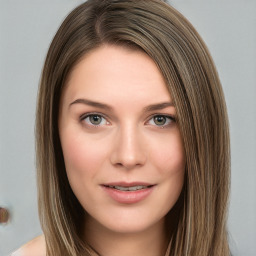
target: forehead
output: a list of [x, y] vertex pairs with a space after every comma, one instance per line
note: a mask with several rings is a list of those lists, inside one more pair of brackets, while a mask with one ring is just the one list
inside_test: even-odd
[[122, 46], [116, 46], [104, 45], [88, 53], [73, 69], [70, 75], [63, 92], [63, 98], [67, 98], [70, 100], [83, 96], [87, 98], [94, 97], [102, 101], [118, 98], [140, 100], [167, 101], [171, 99], [164, 78], [153, 60], [145, 53], [143, 51], [126, 48]]

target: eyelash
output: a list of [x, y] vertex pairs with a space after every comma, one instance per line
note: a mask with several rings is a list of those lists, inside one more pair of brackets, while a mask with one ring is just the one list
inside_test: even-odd
[[[85, 119], [89, 118], [95, 116], [93, 117], [97, 116], [106, 120], [106, 122], [109, 123], [107, 120], [108, 118], [103, 115], [99, 113], [89, 113], [85, 114], [80, 117], [80, 121], [83, 122], [85, 122]], [[91, 128], [97, 127], [95, 128], [102, 126], [100, 125], [91, 124], [87, 123], [87, 125], [93, 127]]]
[[[93, 128], [96, 128], [102, 126], [100, 123], [99, 125], [93, 124], [89, 121], [88, 122], [84, 121], [88, 118], [93, 117], [97, 117], [95, 116], [102, 118], [101, 120], [102, 122], [102, 119], [105, 119], [105, 121], [107, 124], [111, 123], [107, 121], [108, 118], [104, 115], [100, 113], [88, 113], [86, 114], [85, 114], [80, 117], [80, 121], [82, 122], [86, 122], [86, 126], [87, 125]], [[154, 114], [148, 119], [147, 123], [148, 123], [153, 119], [157, 117], [161, 117], [165, 118], [165, 122], [166, 121], [164, 125], [160, 125], [154, 124], [154, 126], [161, 128], [168, 128], [173, 122], [177, 122], [176, 121], [175, 117], [171, 116], [172, 115], [160, 114]], [[166, 122], [168, 122], [167, 126], [166, 123]]]
[[[171, 126], [175, 121], [176, 123], [176, 119], [172, 116], [170, 115], [160, 114], [154, 114], [154, 116], [153, 114], [147, 122], [148, 124], [152, 119], [153, 121], [155, 123], [154, 126], [161, 128], [167, 128]], [[163, 125], [157, 125], [155, 122], [155, 120], [153, 120], [154, 118], [158, 118], [156, 117], [160, 117], [165, 119], [165, 124]]]

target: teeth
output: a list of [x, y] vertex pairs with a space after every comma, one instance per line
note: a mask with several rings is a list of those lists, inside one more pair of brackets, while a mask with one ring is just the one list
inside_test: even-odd
[[108, 187], [123, 191], [134, 191], [144, 189], [149, 187], [147, 186], [133, 186], [129, 187], [115, 186], [110, 186]]

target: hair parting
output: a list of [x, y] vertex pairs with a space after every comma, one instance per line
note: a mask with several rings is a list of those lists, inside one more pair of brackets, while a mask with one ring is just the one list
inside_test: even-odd
[[59, 28], [50, 46], [43, 69], [39, 88], [36, 121], [36, 144], [39, 215], [42, 228], [45, 235], [47, 255], [94, 256], [99, 254], [81, 239], [81, 224], [85, 217], [84, 211], [74, 194], [69, 184], [65, 168], [58, 130], [58, 121], [60, 97], [64, 87], [72, 70], [86, 54], [101, 46], [106, 44], [122, 46], [129, 49], [142, 51], [149, 55], [154, 61], [163, 75], [177, 112], [177, 120], [185, 149], [186, 163], [185, 183], [179, 199], [167, 216], [167, 230], [170, 240], [166, 256], [206, 256], [219, 255], [226, 256], [230, 255], [227, 236], [226, 225], [230, 178], [230, 157], [228, 117], [223, 93], [219, 77], [209, 51], [200, 36], [186, 18], [172, 7], [163, 1], [157, 0], [88, 0], [70, 13]]

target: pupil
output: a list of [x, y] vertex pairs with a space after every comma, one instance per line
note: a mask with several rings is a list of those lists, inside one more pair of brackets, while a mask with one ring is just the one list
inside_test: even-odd
[[166, 121], [166, 118], [163, 116], [156, 116], [154, 119], [156, 125], [164, 125]]
[[92, 115], [94, 116], [90, 116], [90, 118], [89, 118], [91, 123], [96, 125], [100, 124], [101, 120], [101, 117], [96, 115]]

